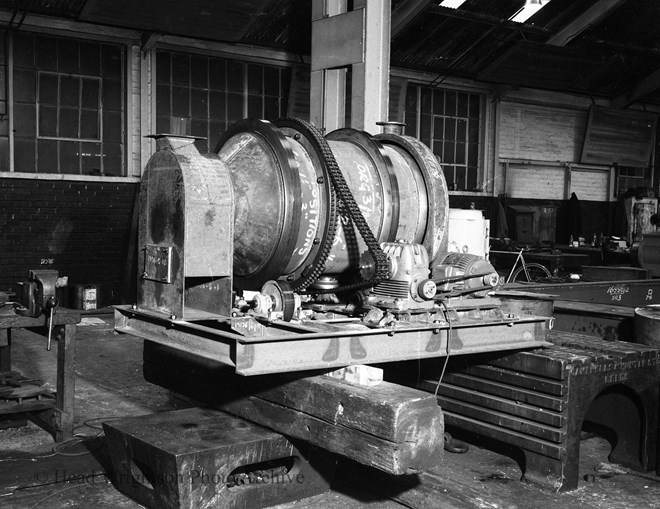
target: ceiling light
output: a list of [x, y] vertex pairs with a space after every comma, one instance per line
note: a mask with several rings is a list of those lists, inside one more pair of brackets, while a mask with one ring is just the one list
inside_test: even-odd
[[456, 9], [462, 5], [466, 0], [443, 0], [440, 4], [441, 7]]
[[510, 18], [508, 18], [512, 21], [522, 23], [526, 21], [543, 7], [548, 4], [552, 0], [526, 0], [525, 5], [515, 14]]

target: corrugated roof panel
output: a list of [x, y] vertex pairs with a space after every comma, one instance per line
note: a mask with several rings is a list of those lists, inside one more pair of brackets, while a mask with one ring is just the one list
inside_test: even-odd
[[197, 0], [159, 0], [158, 2], [129, 0], [87, 0], [78, 18], [83, 21], [107, 25], [131, 28], [147, 31], [234, 42], [240, 41], [263, 10], [271, 0], [225, 0], [219, 1]]

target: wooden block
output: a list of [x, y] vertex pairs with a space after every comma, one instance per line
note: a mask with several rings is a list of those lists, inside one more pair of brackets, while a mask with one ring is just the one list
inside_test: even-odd
[[112, 479], [118, 490], [150, 508], [167, 509], [192, 509], [200, 507], [255, 509], [287, 502], [327, 492], [334, 467], [334, 459], [317, 449], [293, 443], [282, 435], [212, 409], [190, 408], [174, 411], [129, 418], [103, 423], [108, 449], [113, 467]]
[[144, 373], [147, 380], [197, 400], [209, 402], [221, 410], [262, 425], [362, 463], [396, 475], [429, 469], [441, 463], [444, 447], [444, 418], [434, 396], [418, 389], [385, 382], [375, 386], [359, 386], [329, 377], [290, 375], [242, 377], [222, 365], [157, 344], [145, 342], [144, 359]]

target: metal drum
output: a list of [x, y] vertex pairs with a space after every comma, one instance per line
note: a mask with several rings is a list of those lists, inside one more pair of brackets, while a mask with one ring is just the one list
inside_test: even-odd
[[634, 308], [634, 342], [660, 348], [660, 305], [651, 305], [647, 306]]
[[637, 261], [639, 266], [645, 269], [651, 269], [653, 278], [660, 276], [660, 232], [650, 232], [644, 234], [637, 248]]
[[232, 175], [235, 205], [234, 256], [234, 284], [238, 289], [257, 290], [268, 280], [285, 280], [295, 289], [303, 289], [313, 284], [333, 286], [347, 271], [359, 269], [361, 258], [367, 250], [363, 236], [346, 212], [344, 203], [338, 200], [334, 172], [340, 172], [373, 236], [379, 243], [400, 240], [424, 244], [432, 259], [446, 244], [448, 213], [448, 194], [442, 170], [430, 150], [416, 139], [395, 134], [374, 136], [352, 129], [340, 129], [323, 137], [313, 125], [297, 119], [282, 119], [273, 123], [263, 120], [246, 119], [231, 126], [220, 142], [217, 151]]

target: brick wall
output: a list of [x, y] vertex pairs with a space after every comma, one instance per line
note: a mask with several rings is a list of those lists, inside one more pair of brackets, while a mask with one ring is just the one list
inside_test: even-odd
[[578, 171], [574, 170], [571, 173], [570, 192], [575, 192], [579, 199], [593, 201], [609, 201], [608, 195], [610, 175], [609, 171], [600, 171], [596, 170], [592, 171], [582, 170]]
[[99, 302], [101, 306], [125, 302], [131, 287], [125, 282], [127, 264], [130, 259], [128, 251], [134, 204], [138, 183], [97, 183], [57, 180], [0, 178], [0, 289], [10, 288], [17, 281], [26, 280], [28, 269], [56, 269], [61, 276], [68, 276], [70, 286], [76, 284], [100, 284]]
[[502, 102], [500, 109], [500, 137], [499, 154], [500, 158], [521, 159], [529, 159], [539, 161], [578, 161], [584, 137], [587, 115], [587, 110], [575, 110], [553, 107]]

